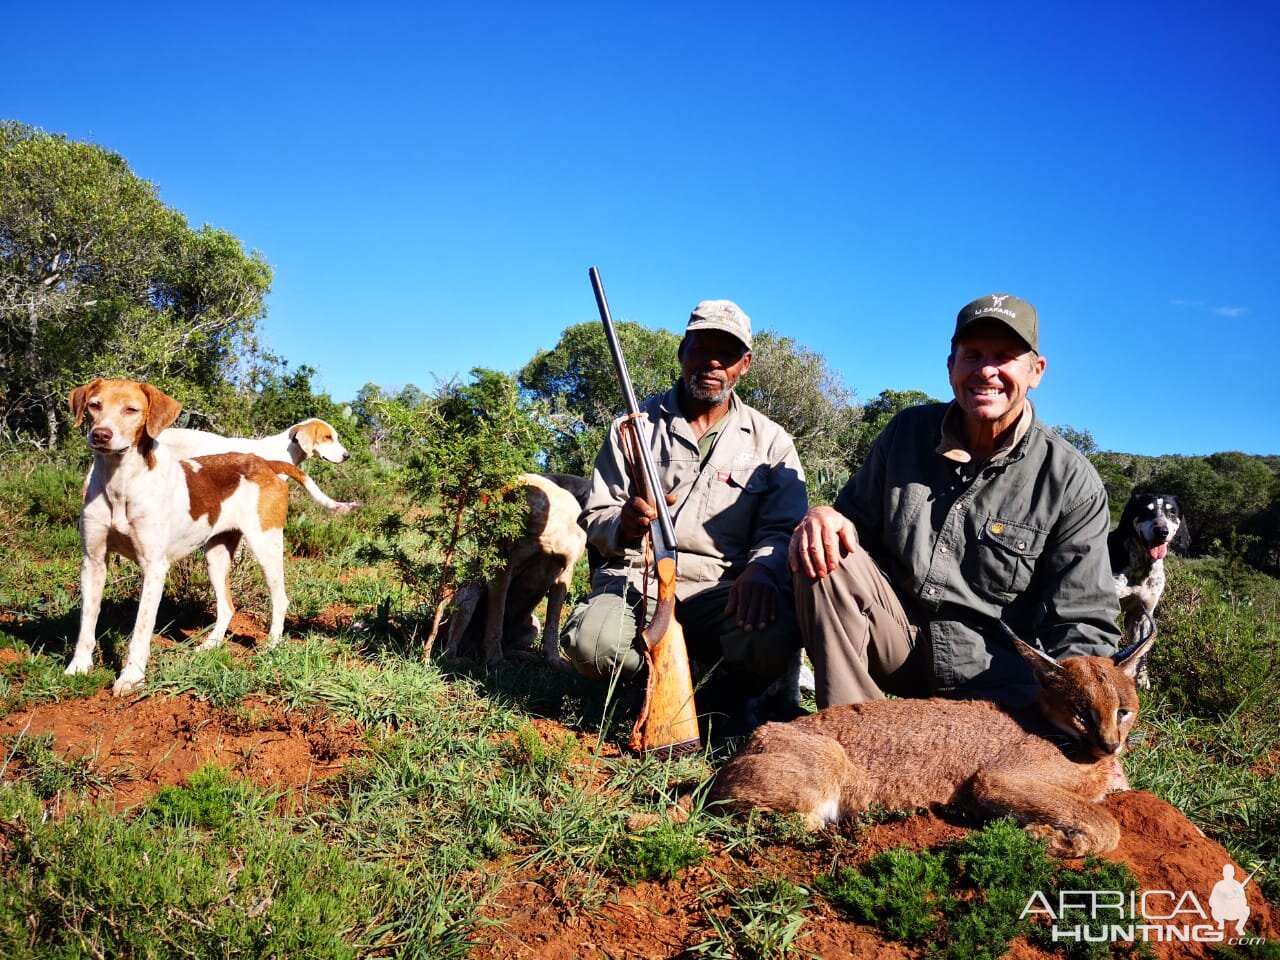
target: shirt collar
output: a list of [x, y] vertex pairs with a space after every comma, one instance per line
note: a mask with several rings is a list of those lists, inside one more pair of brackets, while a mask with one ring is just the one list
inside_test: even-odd
[[[668, 391], [662, 394], [658, 402], [660, 408], [665, 416], [685, 419], [679, 405], [680, 381], [677, 380]], [[728, 426], [735, 419], [740, 407], [736, 389], [730, 393], [729, 402], [729, 408], [722, 419], [715, 424], [712, 429], [721, 430]]]
[[[964, 464], [972, 463], [973, 457], [967, 447], [967, 441], [964, 435], [962, 413], [958, 404], [952, 400], [945, 413], [941, 425], [939, 442], [935, 452], [954, 462]], [[1031, 401], [1027, 400], [1019, 420], [1009, 438], [998, 448], [991, 455], [987, 462], [994, 462], [1006, 458], [1026, 435], [1034, 419], [1034, 411]]]

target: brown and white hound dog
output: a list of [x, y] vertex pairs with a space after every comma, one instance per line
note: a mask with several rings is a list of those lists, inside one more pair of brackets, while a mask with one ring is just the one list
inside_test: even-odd
[[344, 463], [351, 455], [339, 440], [336, 429], [326, 421], [314, 417], [292, 425], [278, 434], [260, 438], [226, 437], [210, 432], [186, 428], [167, 428], [158, 439], [179, 459], [223, 453], [253, 453], [267, 460], [291, 461], [296, 467], [312, 456], [334, 463]]
[[579, 493], [584, 497], [589, 483], [583, 479], [559, 474], [520, 474], [519, 485], [528, 507], [525, 534], [505, 546], [505, 563], [488, 583], [475, 582], [464, 585], [455, 595], [445, 652], [456, 656], [477, 634], [475, 613], [482, 604], [485, 611], [480, 643], [489, 664], [504, 660], [503, 642], [523, 653], [540, 631], [534, 611], [543, 598], [547, 598], [546, 623], [542, 631], [545, 661], [555, 669], [565, 668], [559, 649], [560, 616], [577, 562], [586, 548], [586, 534], [577, 522], [581, 507]]
[[330, 500], [294, 463], [266, 460], [252, 454], [234, 453], [178, 460], [156, 438], [177, 418], [181, 404], [152, 385], [124, 380], [97, 379], [70, 392], [70, 406], [77, 425], [89, 419], [88, 443], [95, 460], [80, 521], [83, 556], [81, 571], [82, 612], [78, 643], [65, 673], [80, 674], [91, 670], [108, 553], [117, 553], [135, 561], [142, 570], [143, 582], [135, 626], [113, 693], [121, 696], [143, 683], [158, 608], [170, 564], [204, 546], [217, 604], [216, 623], [202, 647], [220, 644], [234, 612], [229, 595], [229, 574], [233, 554], [242, 537], [261, 566], [273, 602], [268, 643], [281, 639], [287, 602], [283, 570], [283, 533], [288, 505], [287, 476], [302, 485], [320, 503], [340, 513], [355, 506]]

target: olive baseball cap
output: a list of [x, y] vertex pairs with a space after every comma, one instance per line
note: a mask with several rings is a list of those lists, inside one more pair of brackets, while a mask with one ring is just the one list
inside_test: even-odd
[[1001, 323], [1026, 343], [1034, 352], [1039, 353], [1038, 332], [1038, 318], [1035, 308], [1028, 302], [1007, 294], [992, 294], [974, 300], [961, 309], [957, 317], [955, 330], [952, 340], [953, 344], [963, 331], [972, 324], [983, 320]]
[[732, 300], [703, 300], [697, 304], [691, 313], [686, 329], [686, 334], [698, 330], [718, 330], [732, 335], [742, 342], [749, 351], [752, 347], [751, 319]]

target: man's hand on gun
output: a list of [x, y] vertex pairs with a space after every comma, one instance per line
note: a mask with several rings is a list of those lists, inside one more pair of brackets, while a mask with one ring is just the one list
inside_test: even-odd
[[837, 567], [845, 554], [853, 552], [857, 545], [857, 533], [852, 521], [829, 505], [811, 508], [791, 536], [788, 556], [789, 568], [793, 573], [802, 572], [811, 579], [822, 579]]
[[[619, 531], [624, 542], [635, 542], [644, 537], [648, 532], [651, 522], [657, 519], [657, 510], [640, 496], [633, 496], [623, 503], [619, 517]], [[669, 506], [674, 505], [676, 498], [673, 494], [666, 494], [666, 501]]]

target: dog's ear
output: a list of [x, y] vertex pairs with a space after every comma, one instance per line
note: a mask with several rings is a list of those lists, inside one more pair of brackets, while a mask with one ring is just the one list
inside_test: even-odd
[[314, 456], [316, 444], [315, 435], [320, 428], [320, 422], [312, 419], [295, 425], [289, 429], [290, 440], [294, 441], [308, 458]]
[[73, 389], [69, 396], [70, 409], [74, 417], [74, 426], [80, 427], [90, 396], [103, 382], [102, 378], [97, 378], [86, 385]]
[[1117, 528], [1128, 535], [1134, 532], [1134, 524], [1137, 519], [1141, 502], [1148, 496], [1145, 492], [1135, 490], [1131, 494], [1124, 507]]
[[157, 388], [147, 383], [139, 384], [148, 400], [148, 412], [146, 424], [146, 432], [154, 439], [175, 421], [181, 411], [182, 407], [180, 403]]

